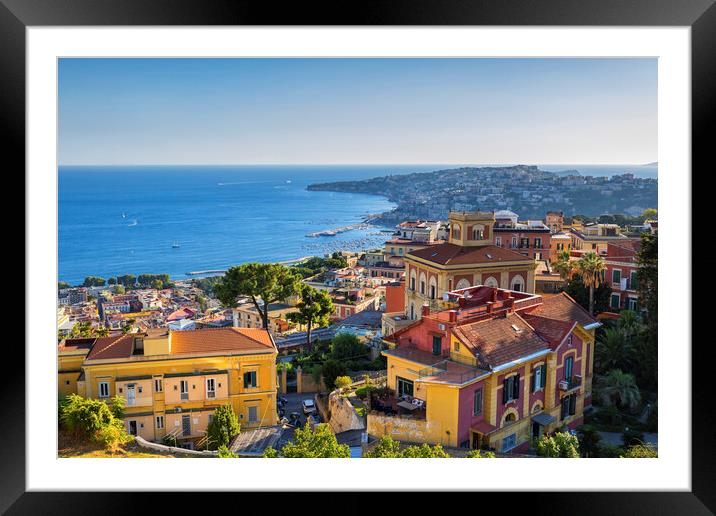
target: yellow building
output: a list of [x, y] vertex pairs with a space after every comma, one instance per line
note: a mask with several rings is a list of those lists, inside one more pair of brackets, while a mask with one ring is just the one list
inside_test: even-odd
[[449, 212], [450, 234], [448, 242], [407, 253], [405, 257], [406, 275], [405, 307], [407, 318], [412, 320], [420, 318], [420, 308], [427, 302], [433, 310], [440, 308], [439, 299], [447, 292], [476, 285], [484, 285], [518, 291], [535, 292], [535, 260], [524, 256], [515, 251], [494, 245], [492, 232], [495, 221], [494, 213], [476, 212]]
[[591, 223], [583, 225], [571, 225], [570, 234], [572, 241], [572, 248], [576, 250], [581, 250], [587, 252], [594, 252], [598, 254], [602, 254], [606, 253], [608, 242], [629, 239], [626, 235], [622, 234], [620, 226], [616, 224]]
[[[86, 354], [76, 381], [76, 392], [84, 397], [110, 400], [115, 394], [126, 400], [124, 420], [128, 432], [152, 441], [160, 441], [168, 434], [175, 436], [178, 442], [189, 447], [201, 442], [216, 406], [231, 404], [243, 429], [276, 424], [276, 363], [277, 349], [269, 332], [259, 329], [227, 327], [223, 328], [169, 332], [161, 330], [155, 332], [94, 339], [88, 350], [83, 349]], [[78, 348], [73, 356], [69, 350], [82, 347], [69, 342], [60, 345], [60, 395], [69, 393], [72, 384], [66, 384], [67, 379], [76, 374], [76, 366], [80, 353]]]
[[382, 353], [387, 357], [388, 387], [394, 391], [394, 395], [371, 401], [371, 411], [368, 416], [368, 432], [375, 436], [390, 435], [401, 441], [440, 444], [445, 446], [489, 449], [504, 453], [524, 452], [529, 448], [531, 439], [566, 427], [572, 429], [582, 424], [584, 407], [591, 404], [595, 330], [600, 324], [566, 294], [547, 297], [481, 286], [447, 295], [454, 302], [454, 309], [432, 312], [425, 305], [420, 322], [398, 331], [385, 339], [390, 348]]

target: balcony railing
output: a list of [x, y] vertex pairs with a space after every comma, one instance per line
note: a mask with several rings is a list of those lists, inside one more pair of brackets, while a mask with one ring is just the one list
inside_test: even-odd
[[561, 391], [569, 391], [580, 387], [582, 383], [582, 379], [581, 375], [574, 375], [564, 379], [559, 382], [559, 387]]

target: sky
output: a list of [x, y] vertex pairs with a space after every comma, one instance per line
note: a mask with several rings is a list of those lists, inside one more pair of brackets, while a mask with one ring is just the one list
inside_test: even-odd
[[59, 165], [192, 164], [566, 164], [642, 164], [657, 161], [657, 59], [589, 59], [383, 58], [345, 59], [238, 58], [234, 59], [61, 58], [58, 65]]

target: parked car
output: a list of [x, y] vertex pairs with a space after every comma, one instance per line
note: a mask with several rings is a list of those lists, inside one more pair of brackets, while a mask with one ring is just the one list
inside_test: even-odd
[[286, 397], [285, 397], [282, 396], [277, 398], [277, 403], [282, 404], [280, 405], [285, 405], [288, 401]]
[[321, 422], [321, 418], [319, 413], [318, 412], [314, 412], [308, 416], [313, 423], [314, 424], [322, 423]]
[[316, 412], [316, 407], [314, 401], [311, 399], [305, 399], [307, 400], [303, 400], [302, 405], [303, 411], [305, 415], [311, 414]]

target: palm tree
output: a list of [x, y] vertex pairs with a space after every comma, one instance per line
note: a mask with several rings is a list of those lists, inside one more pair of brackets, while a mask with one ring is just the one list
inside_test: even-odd
[[558, 253], [557, 260], [554, 265], [554, 269], [558, 272], [560, 276], [563, 280], [567, 281], [571, 279], [574, 272], [574, 263], [570, 259], [570, 254], [568, 250], [563, 250]]
[[600, 285], [604, 279], [605, 264], [603, 259], [594, 252], [589, 252], [584, 255], [577, 261], [576, 268], [580, 275], [585, 286], [589, 286], [589, 314], [594, 315], [594, 289]]
[[618, 367], [624, 367], [627, 363], [628, 357], [631, 356], [632, 346], [631, 340], [627, 339], [625, 334], [618, 328], [605, 328], [598, 339], [598, 344], [595, 348], [595, 360], [598, 371], [606, 371]]
[[605, 405], [615, 405], [619, 407], [626, 407], [633, 409], [637, 407], [641, 400], [641, 394], [635, 382], [635, 377], [631, 374], [622, 372], [620, 369], [613, 369], [606, 375], [598, 378], [598, 389], [600, 398]]

